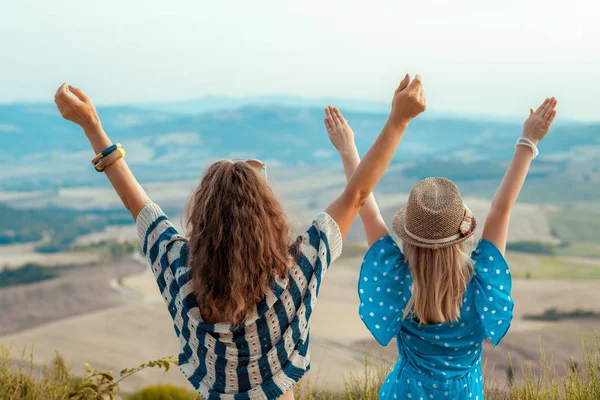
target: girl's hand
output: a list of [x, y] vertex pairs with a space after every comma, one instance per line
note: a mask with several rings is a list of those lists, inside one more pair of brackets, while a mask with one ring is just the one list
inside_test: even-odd
[[417, 116], [421, 113], [426, 110], [426, 102], [420, 76], [417, 74], [411, 83], [409, 73], [405, 77], [401, 82], [394, 94], [394, 97], [392, 103], [392, 109], [388, 121], [395, 125], [408, 125], [409, 121]]
[[546, 136], [556, 115], [556, 111], [555, 108], [557, 104], [557, 100], [553, 97], [551, 98], [547, 98], [535, 112], [531, 108], [529, 117], [524, 124], [523, 137], [531, 140], [536, 144]]
[[340, 112], [336, 107], [329, 106], [325, 109], [326, 117], [324, 120], [325, 126], [330, 140], [339, 153], [342, 154], [355, 149], [354, 134], [347, 122]]
[[79, 125], [83, 128], [86, 133], [96, 130], [100, 125], [100, 121], [95, 108], [91, 100], [79, 89], [63, 83], [58, 89], [55, 95], [55, 102], [62, 117]]

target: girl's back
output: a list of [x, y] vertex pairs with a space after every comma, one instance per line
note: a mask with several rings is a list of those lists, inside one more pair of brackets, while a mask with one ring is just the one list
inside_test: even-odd
[[385, 394], [404, 394], [406, 398], [444, 398], [459, 398], [472, 392], [475, 399], [482, 391], [481, 370], [481, 344], [484, 339], [491, 338], [494, 345], [498, 344], [509, 328], [512, 317], [513, 303], [510, 297], [511, 282], [510, 271], [502, 255], [492, 243], [482, 239], [472, 255], [475, 271], [463, 294], [460, 318], [456, 321], [437, 324], [421, 324], [413, 318], [402, 318], [406, 306], [411, 299], [412, 275], [405, 257], [393, 239], [389, 236], [380, 239], [373, 245], [365, 257], [359, 283], [360, 315], [366, 325], [380, 344], [387, 345], [392, 338], [397, 338], [399, 359], [380, 393], [382, 398], [386, 398]]

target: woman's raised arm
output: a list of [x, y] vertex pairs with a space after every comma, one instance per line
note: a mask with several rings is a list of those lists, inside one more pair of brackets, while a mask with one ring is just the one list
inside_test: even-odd
[[[99, 153], [113, 144], [105, 133], [92, 101], [79, 89], [63, 84], [58, 89], [55, 95], [55, 102], [63, 118], [71, 121], [82, 127], [95, 153]], [[130, 212], [134, 220], [145, 205], [152, 202], [132, 174], [124, 159], [119, 159], [104, 170], [106, 175], [125, 206]]]
[[[504, 254], [506, 246], [510, 217], [510, 213], [527, 176], [533, 156], [534, 149], [524, 145], [518, 145], [516, 149], [513, 158], [495, 195], [483, 230], [482, 237], [491, 242]], [[530, 115], [525, 123], [522, 137], [528, 140], [536, 146], [547, 134], [556, 115], [555, 109], [557, 102], [555, 98], [547, 98], [536, 111], [530, 110]]]
[[325, 211], [337, 222], [343, 238], [347, 234], [354, 219], [363, 205], [369, 197], [386, 170], [407, 127], [410, 120], [426, 110], [425, 99], [420, 77], [417, 75], [411, 83], [408, 73], [395, 91], [390, 114], [384, 127], [373, 145], [355, 170], [344, 191]]
[[[337, 108], [329, 106], [325, 111], [326, 115], [324, 122], [330, 139], [332, 143], [341, 156], [343, 166], [347, 181], [349, 181], [360, 163], [360, 157], [354, 139], [354, 134], [348, 123]], [[389, 231], [381, 214], [372, 192], [362, 207], [359, 212], [363, 225], [369, 246], [382, 237], [390, 235]]]

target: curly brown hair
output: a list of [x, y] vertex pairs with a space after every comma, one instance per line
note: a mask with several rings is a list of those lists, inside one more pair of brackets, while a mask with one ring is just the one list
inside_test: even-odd
[[248, 162], [236, 162], [225, 160], [213, 163], [206, 171], [188, 206], [189, 262], [193, 290], [201, 310], [211, 313], [214, 309], [227, 321], [237, 325], [243, 323], [245, 319], [255, 308], [256, 304], [263, 300], [275, 277], [283, 278], [287, 276], [291, 260], [290, 249], [292, 242], [290, 235], [290, 226], [280, 202], [255, 166]]

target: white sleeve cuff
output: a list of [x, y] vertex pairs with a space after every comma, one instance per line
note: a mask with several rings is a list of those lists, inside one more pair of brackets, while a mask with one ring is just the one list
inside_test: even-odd
[[314, 221], [321, 232], [325, 233], [328, 241], [329, 249], [331, 256], [331, 262], [335, 261], [341, 255], [343, 246], [343, 241], [341, 233], [338, 225], [334, 219], [326, 212], [322, 212], [315, 217]]
[[138, 237], [142, 245], [146, 239], [146, 235], [151, 224], [155, 221], [160, 217], [165, 215], [161, 208], [155, 203], [151, 203], [145, 205], [136, 218], [136, 222]]

